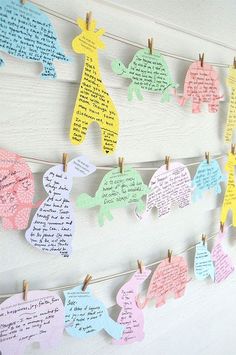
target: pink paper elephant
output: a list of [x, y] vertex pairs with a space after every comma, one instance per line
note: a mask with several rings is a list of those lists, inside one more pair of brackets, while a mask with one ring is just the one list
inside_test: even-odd
[[210, 64], [203, 62], [203, 66], [201, 66], [201, 61], [197, 61], [191, 64], [187, 72], [185, 80], [183, 97], [179, 101], [179, 103], [182, 107], [188, 99], [192, 98], [192, 113], [198, 113], [201, 111], [200, 108], [201, 103], [208, 103], [208, 111], [214, 113], [219, 110], [219, 101], [222, 97], [219, 92], [219, 83], [218, 74]]

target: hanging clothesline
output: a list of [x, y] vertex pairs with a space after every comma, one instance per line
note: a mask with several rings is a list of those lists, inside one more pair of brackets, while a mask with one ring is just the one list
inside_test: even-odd
[[[98, 278], [92, 279], [89, 284], [95, 284], [107, 281], [134, 273], [138, 270], [136, 269], [126, 271], [122, 272], [103, 276]], [[76, 283], [45, 289], [51, 291], [60, 291], [68, 289], [73, 288], [79, 285], [83, 285], [84, 281], [80, 281]], [[177, 253], [174, 253], [174, 255], [180, 255], [190, 251], [194, 249], [199, 242], [198, 242]], [[148, 267], [152, 267], [159, 264], [166, 259], [164, 258], [146, 265], [145, 263], [145, 265], [148, 269]], [[0, 294], [0, 299], [4, 299], [12, 296], [16, 294], [14, 293], [10, 293], [6, 294]], [[207, 237], [207, 241], [215, 238], [219, 232], [219, 231], [216, 232]], [[228, 229], [233, 226], [231, 225], [233, 224], [231, 224], [228, 226], [223, 228]]]
[[[37, 4], [39, 3], [33, 0], [26, 0], [29, 2], [35, 5], [41, 10], [48, 14], [77, 26], [77, 22], [73, 19], [58, 12], [47, 7], [43, 5]], [[129, 40], [123, 37], [107, 32], [104, 35], [105, 37], [133, 46], [137, 48], [143, 48], [146, 46], [145, 45], [132, 41]], [[189, 58], [184, 56], [182, 56], [169, 52], [162, 50], [158, 47], [158, 51], [165, 56], [192, 63], [196, 61], [196, 59]], [[230, 64], [219, 63], [211, 62], [205, 62], [208, 63], [214, 66], [224, 68], [229, 68]], [[220, 43], [221, 42], [215, 44], [221, 45]], [[202, 38], [206, 40], [208, 39]]]

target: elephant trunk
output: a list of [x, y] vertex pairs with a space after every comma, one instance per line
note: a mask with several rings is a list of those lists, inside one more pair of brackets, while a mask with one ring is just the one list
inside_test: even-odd
[[106, 319], [105, 325], [104, 328], [109, 335], [115, 339], [118, 340], [121, 338], [124, 330], [124, 326], [116, 322], [111, 318], [108, 316]]

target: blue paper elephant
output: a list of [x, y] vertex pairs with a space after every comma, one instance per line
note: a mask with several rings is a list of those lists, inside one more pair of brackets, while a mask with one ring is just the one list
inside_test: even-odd
[[212, 280], [214, 280], [215, 272], [211, 254], [208, 250], [207, 247], [207, 243], [200, 242], [200, 243], [196, 245], [196, 249], [194, 263], [194, 273], [197, 280], [203, 280], [209, 276], [210, 276]]

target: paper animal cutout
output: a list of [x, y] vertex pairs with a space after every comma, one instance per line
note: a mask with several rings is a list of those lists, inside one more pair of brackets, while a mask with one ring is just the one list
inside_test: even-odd
[[236, 226], [236, 191], [235, 180], [234, 171], [236, 163], [236, 155], [231, 153], [229, 153], [227, 162], [225, 166], [225, 169], [228, 173], [228, 180], [223, 203], [221, 211], [221, 222], [224, 224], [227, 218], [228, 213], [231, 209], [232, 211], [232, 222], [233, 226]]
[[233, 133], [233, 131], [236, 127], [236, 67], [235, 69], [233, 65], [232, 67], [229, 68], [229, 71], [228, 76], [226, 82], [228, 87], [231, 88], [231, 92], [230, 97], [228, 110], [227, 121], [225, 131], [225, 142], [231, 142]]
[[141, 177], [139, 173], [129, 166], [125, 166], [123, 174], [120, 172], [120, 168], [113, 169], [105, 175], [94, 197], [92, 197], [85, 193], [83, 193], [78, 197], [77, 202], [77, 206], [81, 208], [91, 208], [98, 205], [100, 209], [98, 217], [98, 222], [101, 227], [104, 223], [106, 217], [109, 221], [113, 219], [110, 209], [119, 208], [125, 207], [132, 203], [135, 203], [137, 211], [141, 213], [144, 209], [145, 206], [142, 197], [148, 193], [149, 189], [143, 182]]
[[140, 285], [147, 279], [151, 272], [150, 269], [143, 268], [142, 273], [138, 270], [134, 274], [129, 281], [124, 284], [119, 291], [116, 297], [117, 303], [122, 308], [120, 312], [118, 317], [117, 322], [124, 326], [124, 331], [122, 336], [120, 340], [114, 340], [113, 343], [122, 345], [125, 344], [130, 344], [134, 342], [143, 340], [144, 336], [144, 318], [142, 310], [138, 306], [136, 301], [137, 299], [139, 285]]
[[38, 206], [33, 204], [34, 190], [34, 179], [30, 168], [24, 160], [17, 154], [0, 149], [0, 216], [2, 219], [3, 228], [7, 230], [10, 229], [21, 230], [27, 228], [31, 209]]
[[70, 131], [70, 139], [72, 144], [80, 144], [84, 141], [89, 125], [93, 122], [97, 122], [101, 129], [102, 133], [102, 149], [105, 154], [111, 154], [115, 151], [118, 138], [119, 124], [119, 118], [115, 107], [102, 81], [99, 67], [97, 50], [105, 46], [100, 38], [104, 33], [104, 29], [100, 29], [95, 32], [96, 26], [95, 20], [92, 20], [88, 31], [86, 28], [86, 22], [78, 18], [77, 23], [83, 32], [73, 40], [72, 45], [74, 52], [86, 55], [83, 72], [79, 90], [74, 109]]
[[2, 303], [0, 307], [0, 353], [3, 355], [22, 355], [26, 347], [31, 344], [39, 341], [41, 349], [47, 353], [48, 348], [55, 346], [59, 343], [63, 334], [64, 326], [64, 307], [60, 298], [56, 293], [48, 291], [29, 291], [27, 297], [27, 301], [24, 301], [22, 293], [12, 296]]
[[234, 270], [234, 266], [229, 256], [224, 250], [222, 243], [224, 238], [225, 238], [225, 233], [219, 232], [218, 236], [217, 237], [216, 242], [213, 248], [211, 253], [213, 262], [214, 262], [215, 272], [215, 282], [218, 283], [226, 279]]
[[138, 210], [136, 214], [139, 219], [147, 217], [152, 208], [156, 207], [158, 210], [158, 218], [169, 213], [171, 209], [171, 205], [175, 203], [178, 207], [183, 208], [187, 206], [191, 203], [191, 177], [187, 167], [182, 164], [177, 162], [178, 163], [170, 163], [168, 171], [166, 168], [166, 165], [161, 166], [154, 174], [151, 179], [149, 185], [151, 192], [147, 196], [145, 212], [141, 215]]
[[37, 211], [33, 219], [30, 227], [26, 232], [25, 236], [28, 242], [35, 247], [44, 251], [67, 257], [72, 253], [72, 239], [74, 232], [75, 224], [73, 211], [69, 196], [72, 188], [73, 178], [76, 177], [84, 177], [92, 173], [96, 170], [96, 167], [90, 163], [84, 156], [79, 156], [68, 163], [67, 168], [67, 172], [63, 172], [63, 165], [61, 164], [55, 166], [49, 169], [43, 176], [43, 184], [45, 189], [49, 196], [47, 198], [41, 205]]
[[[56, 71], [53, 62], [54, 60], [69, 61], [69, 58], [65, 56], [58, 42], [56, 33], [54, 30], [48, 17], [34, 5], [27, 1], [23, 6], [19, 0], [1, 0], [0, 7], [0, 50], [19, 58], [42, 63], [43, 67], [42, 78], [56, 78]], [[0, 58], [0, 67], [4, 64], [4, 60]]]
[[188, 275], [188, 267], [186, 262], [184, 258], [180, 256], [172, 256], [170, 262], [168, 258], [164, 260], [159, 264], [154, 272], [150, 282], [146, 298], [143, 304], [138, 300], [139, 307], [144, 308], [151, 299], [155, 298], [156, 302], [156, 307], [166, 304], [166, 298], [168, 293], [173, 293], [175, 298], [179, 298], [183, 296], [185, 292], [186, 285], [188, 281], [187, 279]]
[[184, 89], [183, 97], [179, 100], [179, 104], [182, 106], [186, 103], [188, 99], [192, 98], [192, 112], [197, 113], [201, 112], [200, 107], [202, 103], [208, 103], [208, 111], [214, 113], [219, 110], [219, 100], [224, 96], [220, 96], [219, 89], [219, 83], [218, 74], [210, 64], [203, 62], [203, 66], [201, 66], [201, 61], [197, 61], [191, 64], [186, 75]]
[[209, 164], [206, 159], [200, 163], [198, 167], [192, 183], [194, 189], [193, 196], [193, 200], [195, 201], [200, 198], [201, 198], [204, 191], [209, 190], [213, 188], [216, 194], [222, 193], [221, 192], [221, 188], [220, 183], [225, 181], [226, 180], [224, 176], [221, 171], [220, 167], [217, 161], [217, 160], [210, 159]]
[[196, 245], [196, 249], [194, 263], [194, 273], [197, 280], [203, 280], [209, 276], [210, 276], [213, 281], [214, 279], [214, 267], [211, 255], [207, 248], [207, 244], [206, 240], [204, 245], [203, 241]]
[[170, 99], [170, 89], [178, 87], [178, 84], [175, 84], [172, 79], [170, 74], [169, 69], [162, 55], [158, 51], [154, 51], [151, 55], [149, 49], [142, 49], [137, 51], [132, 61], [126, 69], [125, 65], [119, 60], [112, 61], [112, 69], [116, 74], [121, 76], [125, 78], [128, 78], [132, 81], [128, 89], [128, 100], [130, 101], [133, 99], [134, 93], [139, 100], [143, 100], [141, 89], [152, 92], [158, 92], [162, 94], [162, 102], [169, 101]]
[[78, 286], [70, 290], [64, 292], [65, 296], [65, 326], [66, 332], [70, 335], [74, 337], [81, 338], [85, 338], [89, 336], [93, 335], [103, 329], [112, 337], [116, 339], [120, 339], [122, 335], [123, 331], [123, 326], [116, 322], [109, 316], [108, 312], [103, 303], [98, 300], [99, 299], [94, 298], [88, 286], [85, 291], [82, 291], [82, 286]]

